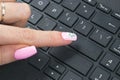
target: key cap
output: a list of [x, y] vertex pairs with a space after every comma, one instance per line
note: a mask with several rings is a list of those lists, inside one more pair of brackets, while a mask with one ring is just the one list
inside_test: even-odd
[[63, 6], [73, 11], [75, 10], [80, 3], [80, 0], [64, 0], [62, 4]]
[[112, 16], [120, 20], [120, 13], [116, 12], [114, 12], [113, 11]]
[[116, 33], [120, 26], [120, 20], [119, 22], [116, 18], [115, 20], [114, 18], [103, 13], [100, 12], [96, 14], [92, 21], [93, 22], [98, 25], [104, 28], [113, 33]]
[[41, 49], [45, 51], [46, 51], [50, 48], [48, 47], [42, 47]]
[[117, 54], [120, 55], [120, 40], [118, 38], [112, 45], [110, 48], [110, 50], [111, 50]]
[[32, 1], [30, 0], [23, 0], [24, 2], [29, 3]]
[[119, 70], [117, 72], [118, 75], [120, 75], [120, 67]]
[[49, 61], [49, 57], [43, 53], [41, 52], [36, 55], [32, 57], [28, 60], [28, 64], [29, 63], [33, 66], [40, 70], [45, 67], [45, 66]]
[[77, 15], [78, 14], [87, 19], [89, 19], [94, 12], [94, 11], [93, 7], [90, 6], [86, 4], [82, 4], [78, 7], [77, 11]]
[[113, 71], [117, 66], [118, 65], [120, 60], [115, 56], [110, 53], [107, 53], [104, 57], [101, 62], [102, 65], [109, 69]]
[[90, 77], [91, 80], [108, 80], [110, 75], [109, 73], [100, 68], [96, 68], [92, 75]]
[[63, 79], [61, 80], [82, 80], [82, 78], [74, 73], [70, 71], [63, 77]]
[[58, 3], [59, 3], [63, 0], [52, 0]]
[[55, 47], [57, 48], [53, 48], [50, 50], [50, 54], [57, 58], [63, 62], [71, 67], [84, 75], [86, 75], [91, 68], [92, 67], [92, 63], [87, 60], [84, 58], [76, 54], [78, 53], [76, 52], [70, 48], [66, 47]]
[[33, 8], [31, 8], [32, 10], [31, 15], [29, 19], [29, 22], [33, 24], [35, 24], [42, 18], [42, 14], [40, 12]]
[[44, 8], [49, 4], [49, 0], [32, 0], [31, 5], [39, 9], [40, 10], [46, 9]]
[[92, 34], [90, 37], [91, 39], [97, 42], [103, 46], [106, 47], [112, 39], [112, 35], [104, 30], [100, 29], [96, 29]]
[[59, 80], [58, 79], [60, 76], [61, 75], [50, 68], [48, 68], [45, 70], [45, 74], [47, 74], [47, 75], [55, 80]]
[[56, 26], [56, 22], [55, 22], [48, 18], [45, 17], [37, 24], [38, 28], [45, 30], [51, 30]]
[[47, 8], [45, 11], [45, 13], [46, 13], [54, 18], [58, 18], [58, 16], [62, 13], [63, 9], [62, 7], [57, 4], [53, 3], [51, 3]]
[[109, 8], [106, 6], [100, 3], [101, 4], [98, 4], [97, 8], [106, 13], [109, 13], [110, 12], [110, 8]]
[[94, 0], [82, 0], [89, 4], [93, 6], [95, 6], [96, 3], [98, 3]]
[[90, 31], [92, 30], [93, 26], [89, 23], [84, 20], [85, 19], [80, 18], [78, 23], [74, 28], [75, 30], [84, 35], [87, 36]]
[[115, 77], [111, 80], [119, 80], [119, 79]]
[[53, 61], [50, 65], [50, 67], [54, 69], [60, 73], [62, 74], [65, 70], [65, 67], [59, 63], [54, 61], [54, 63]]
[[77, 15], [74, 14], [68, 11], [64, 11], [64, 12], [61, 16], [59, 21], [69, 26], [70, 27], [72, 27], [75, 22], [76, 22], [78, 18]]
[[26, 27], [29, 27], [27, 28], [38, 30], [38, 28], [34, 25], [30, 24], [32, 23], [27, 23]]
[[77, 34], [79, 35], [77, 41], [73, 42], [71, 45], [71, 46], [83, 54], [94, 60], [97, 60], [100, 55], [101, 55], [103, 50], [99, 47], [93, 42], [92, 41], [87, 39], [81, 35]]

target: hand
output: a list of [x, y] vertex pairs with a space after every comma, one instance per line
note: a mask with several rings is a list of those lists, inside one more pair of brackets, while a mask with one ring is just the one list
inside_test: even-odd
[[[0, 65], [6, 64], [17, 60], [25, 59], [35, 54], [36, 54], [36, 50], [34, 46], [38, 47], [53, 46], [58, 46], [67, 45], [71, 43], [72, 41], [76, 41], [77, 40], [77, 36], [75, 34], [66, 32], [50, 31], [46, 31], [34, 30], [26, 28], [23, 28], [25, 25], [29, 17], [31, 12], [30, 9], [29, 5], [28, 5], [24, 3], [18, 3], [14, 1], [16, 0], [5, 0], [5, 3], [6, 13], [3, 21], [1, 25], [0, 23]], [[1, 12], [1, 7], [0, 10]], [[0, 1], [1, 3], [1, 0]]]

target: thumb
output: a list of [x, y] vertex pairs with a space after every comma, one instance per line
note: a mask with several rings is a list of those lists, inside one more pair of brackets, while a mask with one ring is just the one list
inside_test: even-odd
[[0, 65], [8, 64], [8, 63], [18, 60], [25, 59], [32, 56], [36, 54], [37, 52], [36, 48], [33, 46], [19, 45], [9, 45], [5, 46], [1, 46], [0, 49]]

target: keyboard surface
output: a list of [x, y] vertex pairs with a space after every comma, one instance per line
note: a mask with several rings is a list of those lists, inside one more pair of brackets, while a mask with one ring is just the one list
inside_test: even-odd
[[64, 31], [73, 32], [77, 34], [78, 36], [78, 40], [67, 46], [63, 46], [54, 48], [49, 47], [39, 48], [40, 50], [40, 54], [34, 56], [27, 61], [28, 64], [36, 69], [40, 72], [40, 70], [41, 70], [44, 76], [38, 77], [35, 79], [28, 79], [31, 80], [120, 80], [120, 30], [119, 32], [120, 26], [120, 13], [114, 11], [107, 6], [101, 3], [99, 3], [95, 0], [21, 0], [23, 1], [19, 0], [18, 1], [27, 3], [31, 5], [32, 14], [27, 24], [27, 27], [38, 30], [51, 30]]

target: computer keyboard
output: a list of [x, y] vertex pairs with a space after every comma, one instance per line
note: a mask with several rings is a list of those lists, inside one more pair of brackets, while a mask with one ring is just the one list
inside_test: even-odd
[[38, 54], [29, 59], [28, 62], [30, 65], [39, 70], [43, 69], [43, 73], [46, 77], [43, 79], [39, 78], [35, 80], [120, 80], [120, 29], [120, 13], [114, 11], [105, 5], [101, 3], [99, 3], [95, 0], [21, 0], [23, 1], [19, 0], [17, 1], [24, 2], [25, 2], [31, 5], [32, 14], [28, 22], [27, 27], [38, 30], [53, 30], [62, 31], [73, 32], [77, 34], [78, 36], [78, 40], [67, 46], [56, 47], [54, 48], [50, 47], [38, 48], [42, 51]]

